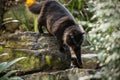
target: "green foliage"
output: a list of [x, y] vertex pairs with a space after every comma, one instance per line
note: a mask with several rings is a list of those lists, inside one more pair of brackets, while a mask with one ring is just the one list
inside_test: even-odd
[[88, 0], [58, 0], [68, 8], [66, 9], [70, 9], [69, 10], [75, 18], [78, 23], [78, 24], [82, 25], [86, 32], [90, 31], [91, 29], [91, 22], [93, 22], [93, 20], [91, 20], [92, 15], [93, 17], [93, 13], [92, 9], [94, 6], [93, 7], [93, 2], [91, 2], [93, 0], [90, 0], [90, 3]]
[[83, 0], [71, 0], [68, 5], [71, 12], [73, 12], [75, 9], [80, 10], [82, 8], [83, 4]]
[[46, 63], [50, 66], [51, 65], [51, 61], [50, 56], [46, 55], [45, 57], [46, 61]]
[[[0, 73], [4, 72], [5, 70], [17, 62], [25, 58], [26, 57], [20, 57], [22, 58], [18, 58], [9, 62], [4, 62], [0, 63]], [[0, 80], [24, 80], [22, 78], [18, 77], [8, 77], [11, 75], [16, 72], [18, 71], [16, 70], [12, 70], [6, 73], [6, 74], [1, 77], [0, 76]], [[0, 57], [7, 55], [8, 54], [1, 54]]]
[[0, 47], [0, 52], [2, 52], [3, 51], [3, 47], [1, 45]]
[[79, 20], [81, 20], [85, 19], [85, 15], [83, 13], [83, 8], [85, 3], [84, 0], [59, 0], [62, 4], [66, 6], [69, 10], [75, 17], [76, 18]]
[[120, 63], [119, 65], [120, 61], [120, 5], [119, 7], [120, 1], [118, 0], [98, 0], [94, 1], [94, 16], [92, 18], [93, 21], [95, 19], [97, 21], [94, 21], [92, 29], [89, 33], [90, 33], [90, 39], [92, 43], [93, 41], [94, 46], [90, 48], [92, 49], [90, 50], [94, 50], [94, 51], [99, 54], [99, 59], [101, 64], [99, 65], [103, 66], [104, 65], [103, 69], [102, 67], [103, 72], [102, 70], [102, 75], [101, 75], [103, 80], [119, 80], [120, 78]]
[[12, 8], [12, 13], [16, 20], [20, 21], [19, 22], [20, 27], [21, 27], [26, 30], [28, 31], [32, 30], [31, 25], [30, 27], [30, 23], [29, 19], [30, 21], [28, 14], [27, 10], [26, 10], [25, 6], [20, 4], [21, 5], [15, 6], [17, 7]]
[[34, 30], [35, 32], [39, 32], [37, 22], [37, 19], [36, 21], [37, 17], [38, 16], [34, 15]]

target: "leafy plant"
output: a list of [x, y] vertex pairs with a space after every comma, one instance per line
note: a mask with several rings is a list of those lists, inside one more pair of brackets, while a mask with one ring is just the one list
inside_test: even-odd
[[34, 16], [34, 30], [35, 32], [39, 32], [37, 22], [36, 18], [38, 17], [35, 15]]
[[[9, 62], [4, 62], [0, 63], [0, 73], [4, 72], [5, 70], [17, 62], [25, 58], [26, 57], [21, 57], [19, 58], [18, 58]], [[0, 80], [24, 80], [22, 78], [18, 77], [11, 77], [9, 76], [16, 72], [19, 70], [12, 70], [6, 73], [6, 74], [1, 77], [0, 76]], [[6, 53], [2, 54], [1, 53], [0, 57], [7, 55]]]
[[93, 20], [96, 19], [93, 24], [92, 29], [89, 33], [90, 33], [90, 39], [92, 43], [93, 41], [94, 47], [91, 47], [91, 50], [94, 50], [97, 54], [98, 52], [100, 63], [101, 66], [104, 66], [101, 71], [101, 76], [103, 80], [119, 80], [120, 78], [120, 63], [119, 65], [120, 61], [120, 35], [119, 37], [120, 33], [120, 5], [119, 7], [120, 1], [118, 0], [98, 0], [94, 1], [94, 9], [93, 7], [94, 12], [94, 16], [92, 18]]
[[79, 18], [79, 20], [84, 18], [81, 18], [85, 16], [83, 14], [82, 11], [84, 4], [84, 0], [59, 0], [63, 5], [67, 7], [72, 14], [77, 18]]
[[[28, 31], [31, 31], [32, 29], [30, 25], [28, 14], [26, 9], [24, 5], [19, 4], [19, 5], [12, 9], [12, 13], [15, 18], [15, 19], [19, 21], [19, 25], [23, 28]], [[15, 11], [18, 11], [19, 9], [19, 13]]]

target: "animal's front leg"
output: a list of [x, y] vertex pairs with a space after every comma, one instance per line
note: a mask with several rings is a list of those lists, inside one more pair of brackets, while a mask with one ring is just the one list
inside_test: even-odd
[[42, 24], [40, 21], [38, 24], [38, 29], [40, 34], [42, 34], [43, 33]]
[[45, 22], [46, 21], [42, 19], [45, 18], [40, 14], [37, 19], [37, 22], [39, 33], [43, 34], [41, 33], [43, 33], [43, 29], [42, 28]]
[[77, 67], [81, 68], [84, 66], [82, 66], [81, 53], [81, 47], [79, 48], [80, 47], [76, 47], [72, 49], [74, 50], [72, 51], [74, 51], [77, 58], [77, 62], [79, 66]]
[[71, 55], [69, 47], [67, 45], [63, 45], [64, 53], [66, 54], [67, 60], [67, 61], [71, 62]]
[[63, 44], [63, 43], [58, 37], [59, 48], [60, 52], [64, 54], [66, 55], [64, 56], [68, 59], [66, 60], [71, 63], [71, 56], [70, 49], [67, 45]]

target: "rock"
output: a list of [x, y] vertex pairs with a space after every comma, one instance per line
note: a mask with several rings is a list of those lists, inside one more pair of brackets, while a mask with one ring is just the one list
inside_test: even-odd
[[[82, 57], [83, 64], [83, 68], [86, 69], [96, 69], [98, 66], [98, 55], [97, 54], [93, 54], [89, 53], [90, 54], [82, 54], [81, 59]], [[77, 65], [76, 61], [77, 62], [76, 60], [76, 56], [72, 54], [73, 62], [73, 66], [76, 65]]]
[[18, 57], [22, 57], [23, 56], [28, 58], [26, 59], [21, 61], [14, 66], [13, 66], [9, 69], [19, 69], [23, 71], [38, 70], [46, 71], [49, 70], [62, 70], [70, 67], [70, 61], [71, 60], [67, 59], [67, 55], [59, 52], [58, 48], [57, 43], [54, 37], [47, 34], [40, 35], [40, 34], [32, 32], [18, 32], [8, 35], [4, 36], [5, 35], [1, 35], [5, 37], [3, 38], [5, 39], [1, 39], [0, 41], [3, 40], [4, 40], [4, 44], [4, 46], [2, 46], [3, 44], [2, 45], [3, 41], [2, 43], [1, 41], [2, 50], [1, 53], [9, 53], [9, 57], [3, 59], [2, 57], [0, 60], [1, 61], [3, 61], [12, 60]]
[[93, 69], [97, 68], [98, 64], [98, 55], [96, 54], [92, 54], [88, 53], [90, 54], [82, 54], [83, 64], [83, 68], [86, 69]]
[[[55, 37], [52, 36], [48, 34], [45, 34], [41, 35], [37, 33], [33, 32], [15, 32], [17, 33], [7, 34], [2, 34], [0, 37], [0, 54], [5, 53], [9, 53], [9, 55], [5, 57], [1, 58], [0, 57], [0, 62], [11, 60], [12, 60], [19, 57], [27, 57], [27, 58], [21, 61], [10, 68], [11, 69], [15, 69], [20, 70], [24, 72], [35, 71], [49, 71], [64, 70], [70, 68], [70, 64], [71, 64], [69, 59], [68, 59], [66, 54], [60, 53], [58, 48], [58, 44], [55, 38]], [[83, 68], [92, 69], [96, 68], [98, 59], [96, 54], [82, 54], [83, 66]], [[75, 57], [74, 54], [73, 57]]]
[[32, 74], [29, 74], [21, 77], [24, 79], [27, 80], [92, 80], [91, 74], [92, 76], [96, 71], [92, 69], [85, 69], [71, 68], [73, 69], [68, 69], [63, 71], [49, 72], [40, 72]]
[[[4, 16], [4, 23], [3, 23], [6, 29], [6, 31], [13, 32], [14, 32], [19, 29], [19, 20], [16, 19], [14, 15], [13, 17], [12, 9], [11, 9], [5, 13]], [[17, 11], [16, 15], [18, 13]]]

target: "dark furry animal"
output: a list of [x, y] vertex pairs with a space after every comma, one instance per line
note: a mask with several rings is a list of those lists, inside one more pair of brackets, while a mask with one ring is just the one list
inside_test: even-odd
[[84, 37], [83, 36], [84, 32], [81, 27], [80, 25], [79, 27], [79, 25], [75, 23], [75, 21], [73, 17], [70, 13], [63, 5], [58, 2], [54, 0], [47, 0], [43, 1], [39, 2], [41, 3], [37, 2], [34, 2], [32, 5], [28, 6], [29, 10], [33, 13], [35, 14], [39, 14], [38, 19], [38, 24], [39, 32], [42, 33], [43, 33], [42, 26], [45, 26], [49, 32], [50, 34], [54, 35], [57, 39], [60, 47], [60, 51], [63, 53], [66, 53], [68, 55], [68, 59], [71, 60], [71, 57], [70, 48], [73, 50], [76, 55], [77, 59], [77, 62], [79, 66], [77, 67], [81, 67], [82, 66], [81, 55], [81, 45], [83, 41]]

